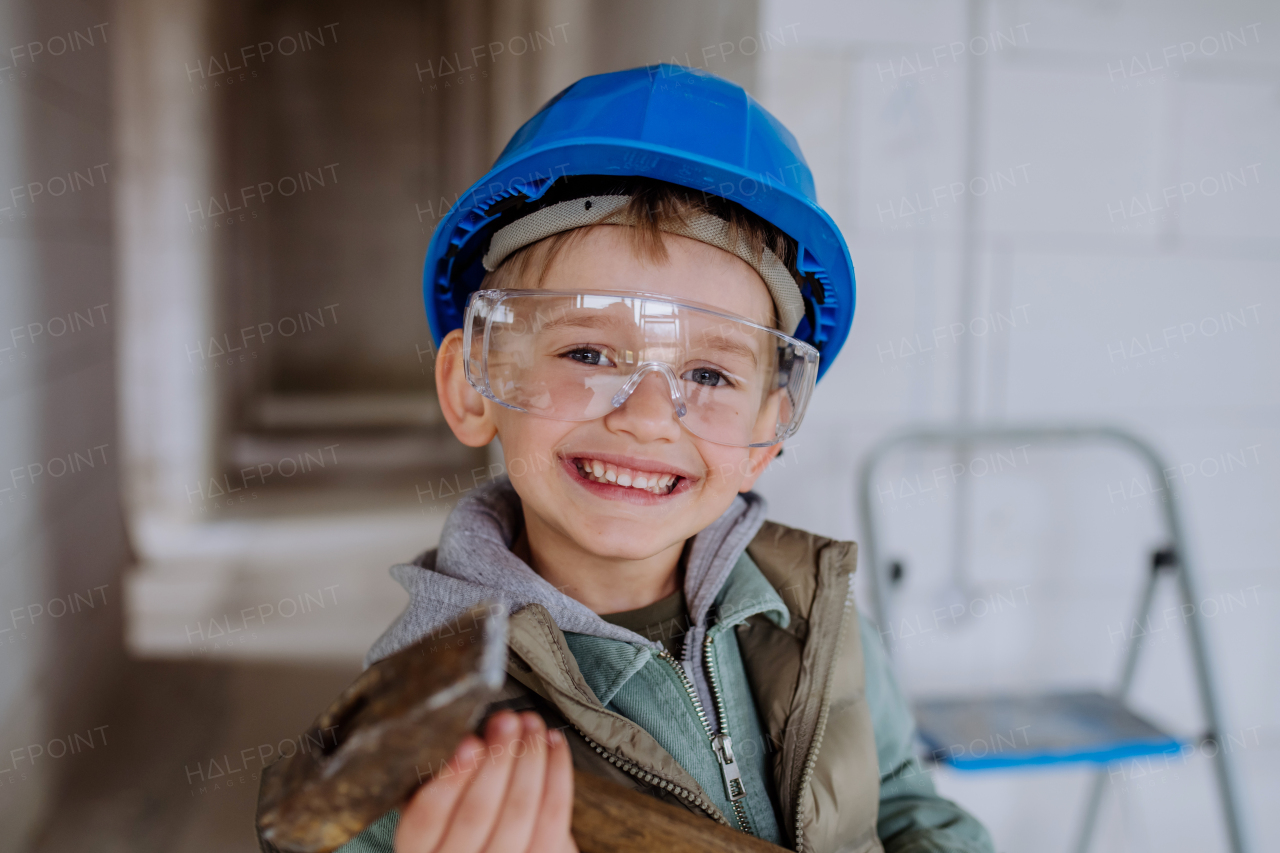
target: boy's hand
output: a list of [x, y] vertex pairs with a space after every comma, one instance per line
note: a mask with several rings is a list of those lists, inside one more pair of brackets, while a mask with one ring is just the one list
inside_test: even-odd
[[568, 744], [559, 730], [548, 731], [540, 715], [531, 712], [520, 714], [502, 710], [487, 721], [484, 742], [472, 735], [463, 741], [449, 766], [452, 773], [424, 784], [404, 808], [395, 838], [395, 853], [578, 853], [570, 831], [573, 800], [573, 773]]

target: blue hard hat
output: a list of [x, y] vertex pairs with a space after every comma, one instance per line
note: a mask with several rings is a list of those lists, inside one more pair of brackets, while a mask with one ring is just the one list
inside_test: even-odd
[[437, 345], [448, 332], [462, 326], [467, 298], [480, 287], [485, 272], [481, 261], [494, 231], [535, 209], [559, 179], [586, 176], [653, 178], [731, 200], [775, 226], [797, 242], [792, 271], [800, 284], [806, 312], [794, 336], [813, 344], [820, 352], [819, 379], [842, 347], [852, 324], [855, 296], [854, 272], [847, 245], [833, 220], [818, 206], [812, 174], [793, 135], [739, 86], [698, 69], [662, 64], [582, 78], [554, 97], [516, 132], [490, 171], [457, 200], [436, 229], [427, 251], [423, 277], [424, 299], [431, 331]]

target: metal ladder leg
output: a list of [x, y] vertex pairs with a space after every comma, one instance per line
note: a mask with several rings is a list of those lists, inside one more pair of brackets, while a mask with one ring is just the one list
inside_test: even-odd
[[1213, 759], [1216, 779], [1231, 850], [1235, 853], [1247, 853], [1249, 846], [1247, 841], [1237, 792], [1234, 783], [1234, 775], [1224, 742], [1221, 719], [1210, 674], [1206, 643], [1199, 617], [1199, 608], [1193, 582], [1182, 560], [1182, 554], [1178, 552], [1176, 568], [1182, 600], [1187, 618], [1188, 634], [1202, 708], [1209, 730], [1206, 741], [1211, 739], [1217, 748]]
[[[1075, 853], [1087, 853], [1096, 823], [1108, 774], [1104, 767], [1096, 773], [1091, 782], [1084, 816], [1075, 847]], [[1153, 553], [1151, 565], [1134, 619], [1134, 624], [1141, 624], [1148, 618], [1153, 603], [1160, 571], [1173, 566], [1172, 551], [1167, 549]], [[1121, 700], [1126, 697], [1134, 676], [1140, 647], [1135, 638], [1130, 638], [1116, 694]]]
[[1108, 772], [1099, 769], [1095, 774], [1091, 782], [1084, 817], [1075, 847], [1075, 853], [1087, 853], [1090, 846], [1100, 807]]

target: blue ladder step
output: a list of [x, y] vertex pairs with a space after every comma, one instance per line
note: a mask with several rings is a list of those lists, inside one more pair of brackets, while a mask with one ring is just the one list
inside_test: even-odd
[[1184, 744], [1133, 712], [1117, 698], [1093, 691], [1018, 695], [924, 699], [914, 707], [919, 733], [934, 760], [962, 770], [978, 770], [1080, 762], [1102, 764], [1133, 757], [1176, 753]]

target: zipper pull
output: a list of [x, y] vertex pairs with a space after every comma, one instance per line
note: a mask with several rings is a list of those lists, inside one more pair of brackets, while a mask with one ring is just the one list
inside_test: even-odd
[[727, 797], [732, 802], [736, 802], [746, 796], [738, 766], [733, 756], [731, 738], [723, 734], [718, 734], [713, 739], [713, 748], [719, 763]]

